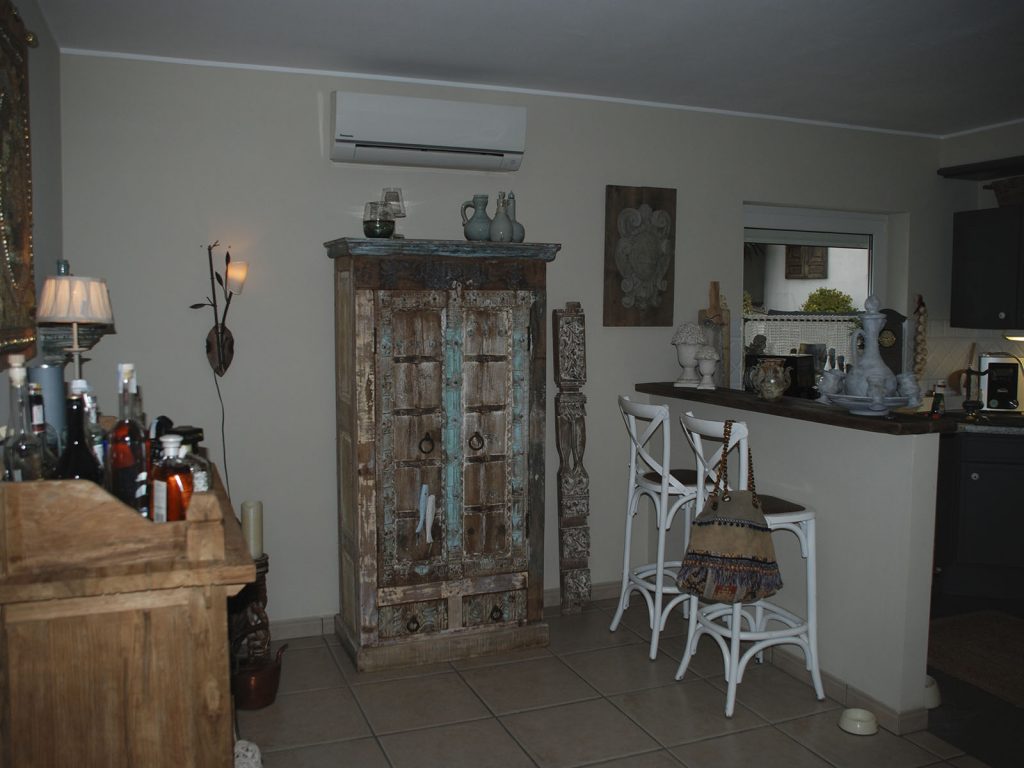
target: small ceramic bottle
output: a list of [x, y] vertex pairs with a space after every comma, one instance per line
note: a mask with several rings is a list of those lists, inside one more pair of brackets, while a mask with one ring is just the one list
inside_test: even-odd
[[504, 191], [499, 193], [496, 208], [496, 212], [491, 222], [489, 236], [490, 241], [495, 242], [511, 242], [513, 227], [507, 211], [507, 203]]
[[525, 238], [525, 227], [517, 220], [516, 201], [514, 193], [510, 191], [508, 194], [507, 209], [508, 215], [512, 223], [512, 242], [517, 243], [522, 243]]

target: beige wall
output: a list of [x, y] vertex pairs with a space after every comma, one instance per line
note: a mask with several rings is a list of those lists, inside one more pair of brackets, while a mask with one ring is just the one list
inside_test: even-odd
[[[326, 615], [337, 610], [331, 266], [320, 244], [339, 236], [361, 236], [360, 207], [386, 186], [402, 186], [410, 212], [398, 229], [413, 238], [462, 238], [458, 206], [474, 193], [490, 193], [514, 189], [528, 239], [564, 245], [549, 271], [549, 310], [579, 299], [588, 313], [589, 413], [586, 464], [592, 479], [593, 581], [616, 580], [621, 558], [624, 445], [614, 398], [642, 380], [665, 380], [678, 375], [669, 328], [603, 328], [601, 311], [605, 184], [673, 187], [678, 190], [675, 323], [695, 319], [711, 280], [718, 280], [733, 309], [740, 308], [743, 202], [897, 213], [888, 285], [897, 289], [882, 302], [904, 310], [917, 292], [929, 297], [933, 317], [947, 312], [951, 212], [971, 199], [965, 189], [937, 177], [941, 142], [925, 139], [572, 99], [401, 85], [333, 77], [67, 55], [63, 57], [64, 249], [76, 272], [108, 278], [119, 333], [101, 340], [84, 369], [110, 413], [116, 361], [138, 364], [148, 414], [205, 426], [212, 456], [220, 461], [217, 396], [202, 347], [212, 316], [187, 307], [208, 294], [205, 244], [218, 238], [251, 263], [249, 282], [230, 310], [237, 351], [234, 365], [222, 381], [233, 498], [262, 498], [266, 512], [265, 546], [270, 555], [270, 615], [276, 619]], [[332, 164], [327, 157], [329, 92], [338, 88], [524, 104], [530, 109], [524, 167], [514, 175]], [[554, 478], [557, 462], [550, 426], [554, 386], [549, 382], [547, 588], [557, 587]]]

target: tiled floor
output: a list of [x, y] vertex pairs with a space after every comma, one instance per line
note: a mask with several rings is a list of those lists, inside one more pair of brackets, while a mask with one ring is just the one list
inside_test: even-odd
[[899, 737], [884, 731], [869, 737], [847, 735], [837, 727], [839, 703], [815, 701], [812, 689], [769, 665], [749, 667], [740, 688], [734, 718], [724, 718], [724, 685], [719, 654], [713, 643], [701, 648], [683, 682], [673, 681], [682, 642], [682, 621], [669, 623], [657, 661], [647, 660], [646, 615], [641, 605], [630, 610], [618, 632], [609, 633], [610, 607], [601, 602], [583, 614], [570, 617], [550, 616], [551, 646], [510, 654], [387, 672], [359, 673], [334, 637], [289, 640], [278, 698], [268, 709], [238, 713], [240, 737], [254, 742], [262, 749], [265, 768], [411, 767], [606, 766], [717, 768], [752, 765], [762, 768], [912, 768], [928, 766], [982, 767], [982, 763], [926, 732]]

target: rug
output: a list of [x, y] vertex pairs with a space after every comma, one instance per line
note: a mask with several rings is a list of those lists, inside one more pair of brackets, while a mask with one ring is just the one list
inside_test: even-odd
[[928, 664], [952, 677], [965, 681], [997, 697], [1020, 707], [1024, 707], [1024, 619], [996, 611], [984, 611], [934, 619], [930, 625]]

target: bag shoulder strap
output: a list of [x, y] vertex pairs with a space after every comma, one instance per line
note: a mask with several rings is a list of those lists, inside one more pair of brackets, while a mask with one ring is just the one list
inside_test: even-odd
[[[709, 495], [708, 501], [716, 505], [719, 498], [723, 501], [730, 501], [730, 496], [728, 482], [728, 458], [733, 420], [725, 420], [723, 427], [723, 446], [720, 460], [718, 465], [715, 483]], [[752, 451], [748, 443], [747, 453], [748, 463], [747, 479], [748, 483], [748, 489], [751, 493], [754, 506], [760, 506], [754, 478]]]

